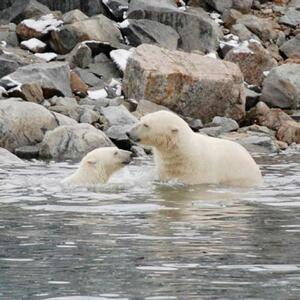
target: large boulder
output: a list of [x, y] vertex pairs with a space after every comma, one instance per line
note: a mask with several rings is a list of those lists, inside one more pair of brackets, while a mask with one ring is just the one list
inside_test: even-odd
[[289, 58], [300, 58], [300, 32], [297, 36], [286, 42], [280, 47], [280, 51], [281, 51]]
[[300, 9], [296, 7], [289, 7], [285, 13], [280, 19], [279, 17], [279, 23], [282, 24], [295, 27], [299, 25], [300, 23]]
[[6, 45], [14, 47], [17, 47], [19, 43], [18, 38], [16, 34], [16, 25], [12, 23], [5, 25], [0, 25], [0, 41], [5, 42]]
[[70, 69], [68, 63], [58, 62], [52, 62], [47, 64], [43, 63], [39, 64], [34, 64], [22, 67], [18, 69], [14, 72], [4, 77], [0, 80], [0, 84], [9, 82], [11, 83], [8, 89], [7, 89], [9, 93], [14, 93], [18, 94], [23, 95], [22, 89], [25, 84], [34, 84], [41, 87], [45, 98], [49, 98], [56, 95], [61, 96], [72, 96], [72, 91], [70, 85]]
[[122, 40], [122, 36], [120, 30], [115, 26], [114, 22], [109, 19], [103, 15], [99, 15], [85, 20], [75, 22], [71, 24], [65, 25], [61, 30], [57, 31], [52, 31], [51, 36], [51, 45], [54, 50], [58, 53], [63, 54], [69, 53], [78, 43], [83, 41], [90, 40], [106, 43], [113, 46], [117, 48]]
[[180, 37], [176, 31], [172, 27], [162, 24], [158, 22], [144, 19], [137, 20], [133, 19], [128, 19], [121, 23], [121, 30], [126, 37], [130, 45], [136, 47], [142, 44], [156, 44], [160, 46], [168, 49], [173, 50], [177, 49], [178, 41]]
[[7, 150], [3, 148], [0, 148], [0, 164], [24, 164], [24, 162], [18, 157]]
[[40, 157], [58, 159], [70, 159], [79, 160], [89, 152], [96, 148], [113, 146], [113, 143], [109, 139], [103, 132], [88, 124], [76, 124], [78, 125], [64, 126], [60, 126], [52, 131], [48, 131], [45, 136], [40, 146]]
[[295, 109], [299, 106], [300, 100], [300, 64], [285, 64], [280, 66], [279, 66], [272, 69], [264, 81], [263, 86], [262, 95], [260, 99], [272, 107], [277, 107], [285, 109]]
[[123, 86], [126, 96], [137, 100], [146, 99], [160, 105], [163, 105], [183, 115], [201, 119], [205, 122], [209, 122], [216, 116], [225, 116], [230, 117], [238, 121], [244, 117], [245, 113], [245, 98], [243, 82], [243, 76], [238, 66], [230, 62], [218, 60], [200, 55], [194, 53], [190, 54], [178, 51], [171, 51], [151, 45], [141, 45], [136, 50], [133, 55], [129, 58], [125, 72]]
[[206, 12], [200, 8], [191, 8], [184, 11], [177, 8], [174, 0], [167, 0], [163, 1], [159, 0], [132, 0], [129, 5], [129, 9], [127, 14], [129, 19], [149, 19], [170, 26], [176, 30], [181, 37], [179, 47], [186, 51], [199, 50], [206, 52], [210, 52], [216, 50], [218, 47], [218, 39], [221, 34], [215, 22], [211, 20]]
[[242, 43], [239, 47], [233, 49], [226, 54], [225, 59], [234, 63], [238, 64], [244, 76], [245, 81], [249, 84], [254, 85], [261, 85], [265, 77], [263, 72], [270, 71], [273, 67], [277, 66], [277, 62], [270, 54], [260, 43], [255, 40], [251, 40], [250, 42], [246, 41]]
[[0, 101], [0, 146], [12, 152], [17, 148], [23, 146], [36, 144], [42, 141], [46, 131], [54, 129], [57, 125], [55, 117], [47, 109], [40, 105], [34, 103], [24, 102], [13, 98]]

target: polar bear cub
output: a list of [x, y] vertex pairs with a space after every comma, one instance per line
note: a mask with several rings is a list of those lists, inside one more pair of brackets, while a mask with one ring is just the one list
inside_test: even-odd
[[70, 176], [66, 178], [62, 181], [63, 184], [80, 185], [91, 185], [101, 183], [106, 183], [109, 179], [112, 174], [131, 162], [131, 152], [123, 150], [121, 150], [116, 147], [105, 147], [96, 149], [90, 152], [81, 160], [79, 168]]
[[262, 183], [262, 176], [258, 166], [245, 148], [236, 142], [210, 137], [193, 132], [185, 121], [175, 114], [168, 111], [160, 111], [146, 115], [141, 118], [140, 122], [130, 130], [127, 134], [132, 140], [145, 145], [152, 146], [154, 151], [154, 156], [159, 175], [160, 180], [167, 180], [176, 179], [187, 184], [222, 184], [236, 186], [254, 186]]

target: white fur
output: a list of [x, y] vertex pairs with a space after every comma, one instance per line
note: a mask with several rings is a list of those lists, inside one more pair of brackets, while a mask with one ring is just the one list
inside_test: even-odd
[[259, 168], [246, 149], [237, 143], [231, 141], [214, 138], [198, 134], [193, 132], [185, 121], [173, 113], [166, 111], [160, 111], [144, 116], [136, 126], [130, 131], [130, 136], [144, 145], [153, 146], [155, 159], [160, 179], [164, 180], [177, 179], [186, 184], [221, 184], [239, 186], [250, 186], [262, 184], [262, 177]]
[[127, 151], [121, 150], [115, 147], [108, 147], [104, 148], [99, 148], [92, 151], [87, 154], [82, 160], [78, 169], [73, 174], [62, 181], [63, 184], [80, 185], [92, 185], [102, 183], [106, 183], [109, 179], [112, 174], [122, 168], [124, 165], [129, 163], [131, 159], [130, 158], [131, 152]]

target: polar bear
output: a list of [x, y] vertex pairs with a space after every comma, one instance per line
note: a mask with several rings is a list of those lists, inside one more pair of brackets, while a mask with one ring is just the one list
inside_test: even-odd
[[210, 137], [193, 132], [185, 121], [175, 114], [168, 111], [158, 111], [144, 116], [140, 120], [127, 134], [133, 141], [149, 146], [153, 147], [155, 160], [159, 175], [160, 180], [166, 181], [167, 180], [176, 179], [187, 184], [221, 184], [235, 186], [254, 186], [262, 184], [262, 176], [259, 168], [246, 149], [239, 144], [231, 141]]
[[112, 174], [131, 162], [131, 152], [123, 150], [121, 150], [116, 147], [105, 147], [96, 149], [90, 152], [81, 160], [79, 168], [70, 176], [66, 178], [62, 181], [63, 184], [80, 185], [92, 185], [100, 183], [106, 183], [109, 179]]

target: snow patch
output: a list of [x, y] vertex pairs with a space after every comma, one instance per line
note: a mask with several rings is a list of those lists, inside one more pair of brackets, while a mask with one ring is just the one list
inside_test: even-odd
[[131, 23], [127, 20], [123, 20], [125, 21], [118, 23], [118, 27], [122, 29], [127, 28], [130, 24]]
[[1, 41], [0, 42], [0, 46], [2, 47], [6, 47], [7, 46], [7, 42], [3, 40]]
[[35, 38], [30, 39], [25, 41], [22, 41], [21, 44], [22, 45], [29, 50], [31, 50], [33, 52], [38, 51], [40, 49], [44, 49], [46, 46], [47, 45], [43, 42]]
[[115, 90], [115, 94], [118, 96], [121, 96], [122, 92], [122, 84], [116, 79], [114, 78], [110, 81], [109, 86]]
[[51, 61], [57, 57], [57, 54], [53, 52], [47, 52], [45, 53], [36, 53], [35, 56], [44, 60], [47, 62]]
[[105, 89], [99, 89], [101, 90], [96, 90], [88, 91], [88, 97], [92, 99], [92, 100], [96, 100], [104, 98], [106, 98], [108, 95]]
[[232, 51], [235, 53], [250, 53], [250, 54], [254, 52], [249, 48], [249, 41], [245, 41], [242, 43]]
[[22, 83], [19, 82], [13, 79], [8, 75], [4, 77], [1, 79], [9, 82], [5, 84], [8, 88], [7, 90], [11, 92], [16, 91], [21, 91]]
[[207, 54], [206, 53], [205, 57], [208, 57], [216, 59], [218, 58], [216, 53], [215, 52], [211, 52]]
[[213, 13], [209, 13], [209, 15], [213, 21], [214, 20], [218, 25], [219, 23], [219, 25], [224, 23], [222, 19], [221, 20], [221, 16], [220, 14], [216, 12], [211, 12]]
[[53, 14], [50, 14], [43, 16], [37, 20], [31, 19], [27, 19], [21, 22], [21, 24], [22, 24], [29, 28], [33, 29], [38, 32], [40, 32], [44, 34], [46, 34], [51, 31], [58, 31], [63, 24], [63, 21], [56, 19]]
[[130, 50], [119, 49], [117, 50], [113, 50], [110, 52], [110, 56], [111, 58], [118, 67], [120, 70], [124, 72], [126, 68], [127, 62], [129, 58], [132, 54], [133, 50], [132, 49]]

